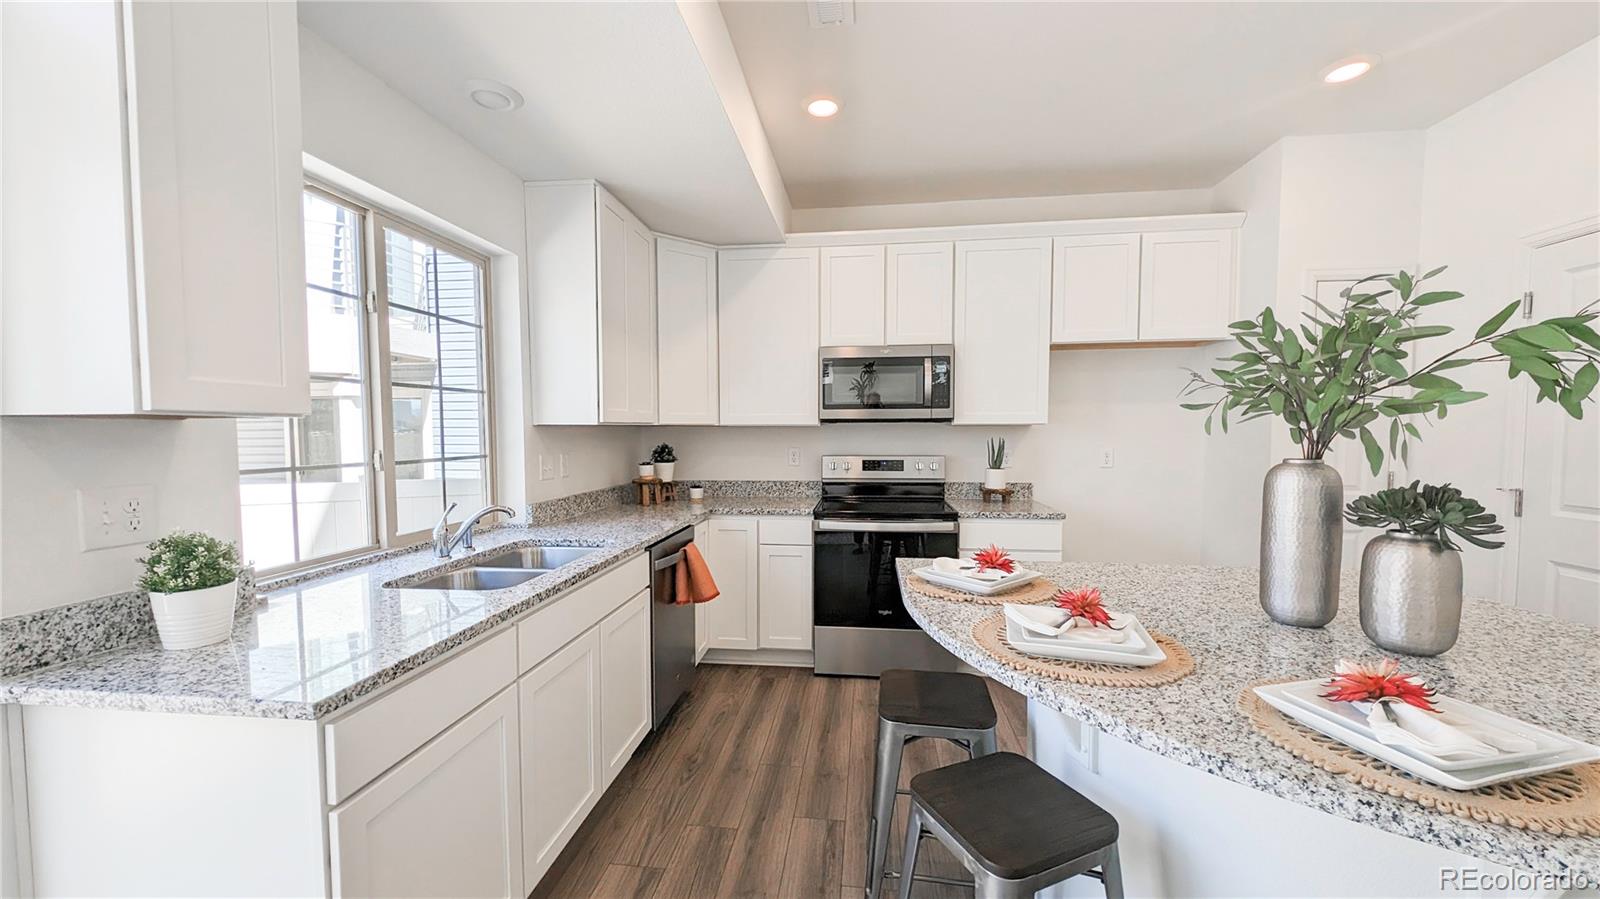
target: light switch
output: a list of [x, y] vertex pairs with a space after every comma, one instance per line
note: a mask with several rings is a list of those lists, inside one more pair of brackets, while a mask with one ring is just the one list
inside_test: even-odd
[[81, 547], [83, 551], [145, 543], [152, 539], [156, 528], [155, 488], [149, 484], [78, 490]]

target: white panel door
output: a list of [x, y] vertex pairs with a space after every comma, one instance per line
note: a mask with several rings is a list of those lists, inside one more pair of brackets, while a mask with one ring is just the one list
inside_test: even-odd
[[954, 255], [953, 243], [933, 243], [891, 244], [886, 247], [886, 344], [951, 344], [953, 327]]
[[[1516, 554], [1516, 601], [1519, 606], [1600, 628], [1600, 417], [1593, 402], [1584, 404], [1584, 419], [1574, 420], [1553, 403], [1530, 402], [1525, 407], [1523, 462], [1524, 512], [1513, 535]], [[1600, 234], [1590, 234], [1534, 250], [1530, 279], [1539, 319], [1573, 314], [1600, 296]]]
[[701, 548], [720, 591], [718, 598], [706, 604], [708, 649], [755, 650], [759, 645], [758, 622], [758, 555], [757, 518], [738, 517], [710, 519], [708, 541]]
[[955, 423], [960, 424], [1044, 424], [1048, 414], [1049, 346], [1051, 299], [1051, 242], [1048, 238], [960, 241], [955, 246], [955, 316], [954, 339]]
[[812, 648], [813, 600], [813, 547], [809, 545], [761, 545], [759, 549], [759, 604], [760, 648], [807, 650]]
[[718, 396], [716, 252], [713, 248], [660, 237], [656, 248], [657, 278], [658, 367], [659, 377], [658, 422], [664, 424], [714, 425], [718, 423]]
[[519, 713], [516, 689], [508, 687], [329, 814], [333, 895], [337, 897], [506, 897], [520, 899], [526, 895], [522, 864], [521, 759], [519, 755]]
[[605, 785], [609, 785], [623, 768], [650, 729], [652, 697], [651, 686], [651, 623], [650, 592], [647, 587], [599, 624], [601, 672], [600, 743]]
[[656, 419], [657, 336], [655, 314], [654, 236], [646, 226], [630, 214], [625, 235], [626, 299], [625, 343], [628, 365], [628, 422], [653, 423]]
[[224, 3], [141, 2], [124, 5], [127, 57], [136, 289], [143, 348], [139, 355], [145, 411], [300, 415], [310, 411], [301, 201], [302, 174], [296, 10], [292, 4], [260, 2]]
[[536, 885], [598, 800], [604, 789], [599, 737], [600, 671], [600, 642], [597, 628], [589, 630], [527, 673], [518, 681], [523, 769], [522, 790], [524, 881], [531, 887]]
[[[709, 603], [696, 603], [695, 608], [695, 661], [698, 666], [709, 646]], [[694, 527], [694, 542], [703, 554], [708, 552], [710, 543], [710, 526], [708, 522], [701, 522]]]
[[596, 188], [596, 239], [599, 317], [601, 423], [654, 423], [655, 417], [656, 337], [655, 333], [654, 276], [652, 265], [653, 235], [618, 201], [602, 188]]
[[821, 247], [819, 258], [820, 272], [821, 346], [876, 346], [885, 343], [885, 253], [883, 245]]
[[1236, 282], [1235, 229], [1149, 233], [1142, 235], [1140, 290], [1140, 340], [1223, 340], [1230, 335], [1227, 326], [1234, 318]]
[[720, 418], [723, 425], [816, 425], [819, 417], [819, 371], [818, 250], [803, 248], [763, 248], [719, 251], [718, 302]]
[[1052, 308], [1052, 343], [1080, 343], [1136, 340], [1139, 336], [1140, 235], [1135, 233], [1063, 237], [1055, 239]]

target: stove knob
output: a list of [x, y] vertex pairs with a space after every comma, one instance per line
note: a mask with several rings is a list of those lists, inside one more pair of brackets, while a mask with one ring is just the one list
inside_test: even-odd
[[838, 463], [831, 461], [828, 464], [828, 468], [831, 472], [831, 470], [836, 470]]
[[930, 470], [937, 471], [939, 467], [938, 462], [929, 463]]
[[923, 470], [925, 464], [921, 462], [917, 462], [915, 466], [916, 470]]
[[851, 468], [851, 463], [848, 461], [842, 462], [844, 470], [849, 471]]

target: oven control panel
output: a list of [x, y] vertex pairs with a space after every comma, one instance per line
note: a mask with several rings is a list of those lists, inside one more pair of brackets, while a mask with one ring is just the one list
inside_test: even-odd
[[840, 456], [828, 455], [821, 458], [821, 478], [825, 481], [858, 480], [945, 481], [945, 456]]

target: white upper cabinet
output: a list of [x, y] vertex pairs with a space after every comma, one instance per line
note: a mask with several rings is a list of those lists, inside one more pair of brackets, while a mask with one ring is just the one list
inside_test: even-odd
[[819, 253], [814, 249], [784, 247], [719, 250], [718, 311], [720, 390], [720, 422], [725, 425], [814, 425], [818, 423]]
[[821, 345], [826, 346], [875, 346], [885, 343], [885, 249], [883, 245], [820, 248]]
[[1052, 242], [1048, 237], [960, 241], [955, 244], [954, 341], [955, 424], [1035, 424], [1047, 421], [1051, 300]]
[[1, 77], [7, 84], [4, 133], [3, 332], [0, 411], [9, 414], [149, 414], [210, 415], [303, 414], [309, 411], [297, 30], [293, 3], [5, 4]]
[[535, 424], [654, 423], [656, 416], [656, 353], [654, 239], [648, 228], [599, 184], [588, 182], [529, 183], [525, 188], [528, 241], [528, 290]]
[[692, 425], [713, 425], [718, 423], [718, 376], [717, 251], [710, 247], [663, 237], [656, 241], [659, 400], [657, 421], [661, 424]]
[[952, 242], [891, 244], [886, 247], [886, 327], [885, 342], [890, 345], [921, 344], [951, 344], [953, 331], [954, 249]]
[[1236, 283], [1236, 229], [1217, 229], [1149, 233], [1143, 234], [1140, 263], [1139, 339], [1144, 340], [1220, 340], [1229, 337], [1228, 324], [1234, 319]]
[[1054, 242], [1054, 281], [1052, 307], [1052, 343], [1076, 343], [1136, 340], [1139, 336], [1140, 234], [1106, 234], [1056, 238]]

